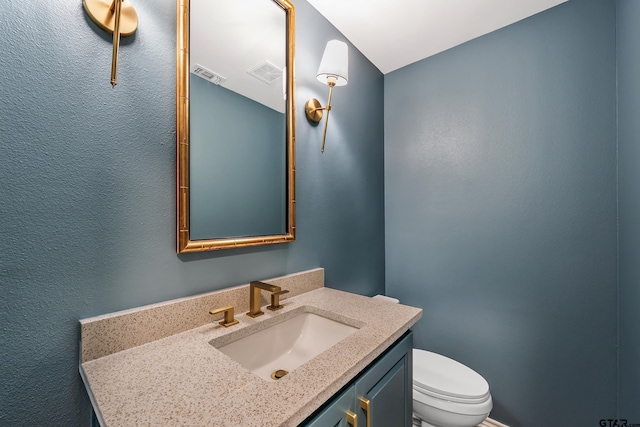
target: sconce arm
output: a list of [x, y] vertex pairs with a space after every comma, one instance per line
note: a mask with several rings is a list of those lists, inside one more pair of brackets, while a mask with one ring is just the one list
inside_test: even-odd
[[329, 117], [329, 115], [331, 108], [331, 104], [332, 92], [334, 85], [335, 87], [335, 82], [329, 82], [329, 92], [326, 110], [327, 110], [327, 115], [325, 121], [321, 151], [323, 154], [325, 145], [327, 129]]
[[307, 117], [311, 122], [318, 123], [322, 120], [323, 116], [323, 111], [327, 110], [327, 115], [325, 121], [323, 136], [322, 147], [322, 152], [324, 152], [329, 115], [331, 109], [331, 105], [332, 93], [333, 89], [336, 85], [336, 81], [328, 81], [329, 91], [327, 104], [324, 108], [317, 99], [313, 98], [309, 99], [305, 105], [305, 112]]
[[128, 0], [83, 0], [83, 6], [86, 12], [93, 22], [101, 28], [106, 31], [113, 34], [112, 64], [111, 71], [111, 79], [110, 81], [113, 88], [117, 83], [117, 70], [120, 41], [120, 36], [127, 36], [132, 34], [136, 31], [138, 24], [138, 18], [134, 8]]
[[110, 82], [113, 88], [115, 88], [117, 81], [117, 69], [118, 57], [120, 41], [120, 28], [121, 12], [122, 0], [114, 0], [114, 11], [113, 11], [115, 20], [114, 21], [113, 39], [112, 60], [111, 77]]

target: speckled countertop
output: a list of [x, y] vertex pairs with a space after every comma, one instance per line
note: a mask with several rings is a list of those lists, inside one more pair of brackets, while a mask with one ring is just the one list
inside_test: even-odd
[[[282, 301], [284, 308], [276, 313], [265, 310], [265, 315], [254, 319], [242, 314], [235, 316], [241, 323], [226, 329], [215, 322], [82, 363], [81, 372], [104, 427], [147, 426], [225, 426], [259, 427], [280, 426], [297, 426], [352, 379], [420, 319], [423, 310], [327, 288], [319, 288]], [[277, 381], [266, 381], [251, 373], [212, 346], [211, 340], [217, 344], [249, 334], [295, 315], [301, 311], [317, 312], [359, 327], [355, 333]]]

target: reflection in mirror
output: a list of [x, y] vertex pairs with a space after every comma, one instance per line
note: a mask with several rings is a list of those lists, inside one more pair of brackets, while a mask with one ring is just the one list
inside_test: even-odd
[[225, 88], [213, 85], [191, 74], [190, 119], [191, 123], [190, 142], [190, 239], [195, 240], [226, 236], [233, 237], [257, 235], [284, 234], [286, 225], [286, 177], [285, 122], [284, 115]]
[[178, 253], [292, 241], [295, 237], [293, 90], [293, 57], [293, 6], [287, 0], [179, 0], [178, 37]]

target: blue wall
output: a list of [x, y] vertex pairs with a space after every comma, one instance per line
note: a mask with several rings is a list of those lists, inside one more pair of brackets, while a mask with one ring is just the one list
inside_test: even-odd
[[601, 418], [614, 417], [616, 412], [616, 38], [615, 3], [601, 0], [582, 0], [569, 2], [498, 31], [399, 70], [385, 76], [385, 139], [386, 293], [426, 310], [415, 330], [415, 345], [448, 355], [479, 371], [489, 381], [494, 399], [494, 418], [513, 426], [596, 426]]
[[640, 193], [639, 189], [640, 175], [640, 29], [640, 2], [633, 0], [617, 0], [618, 45], [618, 90], [619, 224], [619, 410], [619, 416], [626, 418], [631, 422], [640, 422], [640, 261]]
[[110, 88], [111, 40], [86, 19], [81, 2], [32, 1], [3, 3], [0, 45], [0, 244], [0, 426], [87, 426], [90, 406], [78, 373], [78, 319], [320, 266], [325, 267], [328, 286], [364, 294], [384, 292], [383, 103], [383, 75], [360, 54], [350, 49], [350, 67], [354, 77], [348, 86], [336, 90], [326, 153], [320, 155], [321, 127], [309, 127], [303, 113], [304, 102], [312, 95], [324, 100], [328, 90], [314, 78], [326, 41], [341, 35], [304, 1], [296, 0], [297, 13], [297, 241], [291, 244], [179, 256], [175, 252], [175, 1], [135, 0], [140, 23], [137, 33], [121, 44], [118, 87]]

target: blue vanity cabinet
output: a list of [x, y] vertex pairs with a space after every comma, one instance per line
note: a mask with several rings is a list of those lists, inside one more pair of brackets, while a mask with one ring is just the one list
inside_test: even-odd
[[352, 422], [352, 415], [355, 415], [355, 386], [351, 385], [337, 397], [333, 398], [328, 406], [324, 407], [322, 411], [309, 422], [302, 424], [306, 427], [358, 427], [354, 417]]
[[412, 332], [408, 333], [393, 346], [380, 358], [367, 368], [365, 372], [359, 376], [355, 383], [355, 388], [358, 420], [361, 426], [372, 427], [402, 426], [407, 427], [412, 426]]
[[347, 421], [347, 412], [357, 414], [357, 427], [410, 427], [412, 423], [412, 355], [413, 337], [410, 330], [382, 355], [355, 378], [353, 382], [336, 397], [331, 400], [314, 416], [301, 425], [305, 427], [346, 427], [353, 425]]

